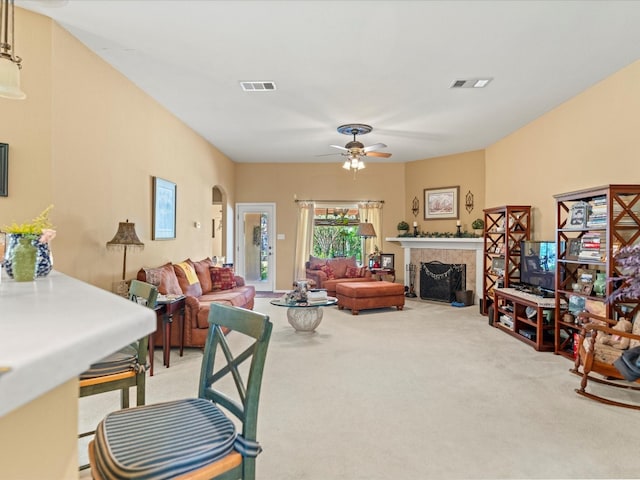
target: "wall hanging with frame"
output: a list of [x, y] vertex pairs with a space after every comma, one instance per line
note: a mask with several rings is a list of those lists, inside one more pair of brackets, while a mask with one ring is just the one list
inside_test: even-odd
[[0, 196], [8, 197], [8, 153], [9, 145], [5, 143], [0, 143]]
[[176, 239], [176, 214], [177, 192], [176, 184], [158, 177], [153, 177], [153, 217], [152, 240]]
[[446, 187], [430, 189], [424, 189], [425, 205], [424, 220], [455, 219], [459, 219], [459, 186], [453, 186], [451, 187]]

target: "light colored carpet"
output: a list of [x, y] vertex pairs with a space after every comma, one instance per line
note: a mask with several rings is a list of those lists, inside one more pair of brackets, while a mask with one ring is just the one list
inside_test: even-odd
[[[297, 334], [287, 322], [285, 308], [271, 306], [268, 299], [256, 299], [255, 310], [271, 315], [274, 326], [265, 372], [257, 435], [265, 451], [258, 457], [258, 480], [338, 480], [500, 478], [638, 478], [640, 474], [637, 434], [640, 429], [640, 412], [595, 403], [574, 393], [580, 379], [568, 372], [572, 363], [551, 353], [540, 353], [487, 324], [487, 318], [479, 315], [477, 306], [463, 308], [409, 299], [403, 312], [387, 309], [365, 311], [356, 316], [333, 307], [325, 309], [323, 321], [315, 334]], [[190, 348], [181, 359], [174, 348], [169, 370], [161, 366], [161, 351], [156, 352], [156, 374], [148, 379], [147, 403], [196, 395], [201, 352]], [[118, 408], [117, 393], [80, 399], [80, 430], [95, 426], [105, 413]], [[629, 392], [617, 398], [633, 398]]]

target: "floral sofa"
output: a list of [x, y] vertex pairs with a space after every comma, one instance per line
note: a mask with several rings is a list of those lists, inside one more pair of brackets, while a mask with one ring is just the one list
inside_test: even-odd
[[373, 281], [371, 273], [367, 267], [361, 267], [357, 265], [355, 257], [344, 257], [327, 259], [310, 256], [309, 260], [306, 264], [306, 274], [307, 278], [314, 281], [316, 288], [326, 289], [329, 296], [336, 296], [336, 285], [343, 282], [354, 282]]
[[[214, 302], [253, 310], [255, 295], [255, 287], [244, 285], [244, 278], [234, 275], [232, 269], [223, 267], [216, 267], [210, 257], [196, 262], [189, 259], [177, 264], [168, 263], [157, 268], [141, 268], [136, 276], [140, 280], [156, 285], [160, 294], [167, 295], [185, 295], [184, 328], [184, 346], [191, 347], [204, 347], [209, 327], [208, 320], [210, 303]], [[179, 328], [172, 328], [171, 337], [171, 346], [179, 346]], [[161, 338], [157, 337], [156, 344], [161, 344]]]

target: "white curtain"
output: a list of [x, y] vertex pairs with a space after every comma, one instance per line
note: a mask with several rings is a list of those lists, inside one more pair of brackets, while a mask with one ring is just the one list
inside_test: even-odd
[[367, 259], [369, 254], [373, 253], [375, 246], [379, 247], [380, 251], [382, 251], [381, 247], [383, 238], [382, 225], [382, 214], [383, 202], [368, 202], [358, 203], [360, 222], [367, 222], [372, 224], [376, 233], [376, 237], [365, 239], [364, 245], [364, 249], [362, 253], [363, 257], [363, 264], [367, 266]]
[[294, 276], [293, 281], [306, 278], [306, 273], [305, 264], [309, 259], [309, 255], [311, 254], [313, 245], [313, 231], [315, 208], [315, 202], [298, 201], [298, 205], [299, 211], [297, 229], [295, 251]]

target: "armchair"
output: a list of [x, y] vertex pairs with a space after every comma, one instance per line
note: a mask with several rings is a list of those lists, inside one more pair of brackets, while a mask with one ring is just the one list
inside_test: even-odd
[[[640, 409], [640, 405], [604, 397], [586, 389], [589, 381], [622, 389], [640, 391], [640, 386], [634, 385], [640, 383], [640, 379], [629, 383], [614, 364], [620, 359], [623, 353], [640, 346], [640, 314], [636, 313], [630, 333], [613, 327], [619, 322], [586, 312], [582, 312], [578, 317], [581, 321], [585, 322], [579, 336], [578, 354], [576, 358], [574, 367], [571, 372], [582, 377], [580, 387], [574, 391], [578, 394], [602, 403], [634, 409]], [[602, 378], [592, 375], [599, 374]], [[604, 337], [608, 341], [603, 341]]]

